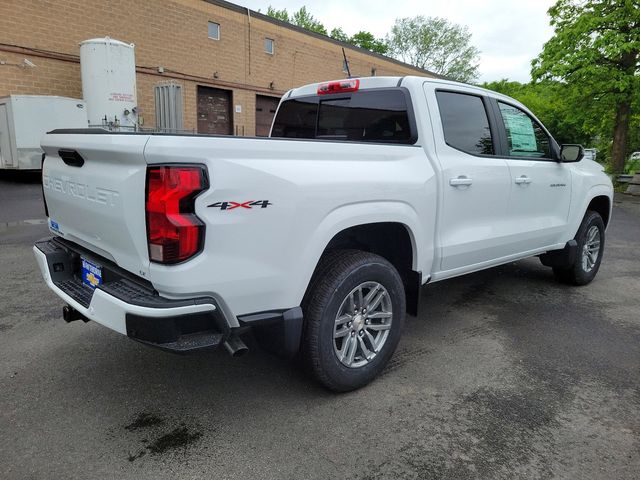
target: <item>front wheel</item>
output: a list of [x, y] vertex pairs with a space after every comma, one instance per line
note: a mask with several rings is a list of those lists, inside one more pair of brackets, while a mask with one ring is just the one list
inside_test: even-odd
[[370, 253], [352, 250], [336, 250], [325, 255], [319, 265], [303, 302], [305, 325], [303, 353], [315, 376], [326, 387], [335, 391], [350, 391], [368, 384], [382, 371], [395, 350], [402, 330], [406, 309], [403, 283], [396, 269], [386, 259]]
[[559, 281], [573, 285], [585, 285], [591, 282], [595, 277], [599, 269], [603, 255], [605, 240], [605, 228], [604, 223], [600, 214], [594, 211], [587, 211], [581, 225], [575, 238], [577, 242], [578, 251], [573, 265], [566, 267], [553, 267], [554, 274]]

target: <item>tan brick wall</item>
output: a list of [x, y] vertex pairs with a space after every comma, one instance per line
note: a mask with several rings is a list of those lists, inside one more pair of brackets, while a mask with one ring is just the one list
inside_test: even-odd
[[[54, 95], [82, 98], [82, 89], [80, 75], [80, 64], [45, 58], [38, 58], [28, 55], [4, 52], [0, 49], [0, 61], [5, 61], [6, 65], [0, 65], [0, 97], [12, 94], [31, 94]], [[34, 68], [13, 66], [17, 64], [21, 64], [25, 58], [29, 58], [38, 67]]]
[[[183, 85], [184, 123], [186, 129], [196, 129], [196, 98], [197, 84], [233, 90], [233, 105], [242, 105], [242, 114], [233, 113], [235, 133], [253, 135], [255, 131], [255, 93], [278, 96], [290, 88], [308, 83], [344, 77], [341, 46], [234, 10], [198, 0], [95, 0], [88, 2], [73, 0], [0, 0], [0, 60], [7, 63], [0, 66], [0, 97], [9, 94], [39, 94], [82, 97], [79, 62], [79, 42], [90, 38], [107, 36], [136, 44], [137, 84], [138, 105], [142, 108], [146, 126], [155, 126], [153, 86], [169, 79]], [[421, 74], [418, 70], [346, 47], [353, 75], [369, 76], [373, 67], [378, 75], [396, 75]], [[208, 39], [208, 20], [220, 24], [220, 40]], [[264, 53], [264, 37], [275, 39], [275, 55]], [[8, 65], [20, 63], [27, 57], [38, 67], [24, 68]], [[68, 61], [52, 58], [48, 51], [70, 56]], [[46, 51], [20, 50], [10, 45]], [[158, 66], [165, 69], [164, 75], [157, 72]]]

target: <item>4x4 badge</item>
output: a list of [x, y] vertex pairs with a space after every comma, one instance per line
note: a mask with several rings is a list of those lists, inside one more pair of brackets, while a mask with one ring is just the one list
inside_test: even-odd
[[266, 208], [273, 204], [266, 200], [260, 200], [256, 201], [250, 200], [251, 201], [240, 202], [228, 201], [218, 202], [208, 205], [208, 207], [219, 208], [222, 210], [232, 210], [237, 208], [250, 209], [254, 207]]

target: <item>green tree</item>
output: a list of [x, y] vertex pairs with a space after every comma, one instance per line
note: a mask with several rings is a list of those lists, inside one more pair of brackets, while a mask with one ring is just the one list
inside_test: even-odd
[[463, 82], [470, 82], [478, 77], [479, 50], [470, 44], [471, 36], [467, 28], [450, 22], [444, 18], [418, 16], [411, 18], [400, 18], [396, 20], [387, 39], [390, 54], [394, 57], [405, 62]]
[[266, 14], [269, 16], [285, 22], [293, 24], [302, 28], [322, 34], [327, 36], [327, 31], [324, 25], [319, 21], [309, 12], [305, 6], [303, 6], [297, 11], [290, 15], [286, 9], [278, 10], [269, 5]]
[[349, 36], [344, 32], [342, 28], [338, 27], [332, 29], [329, 35], [332, 38], [341, 41], [345, 42], [349, 42]]
[[269, 6], [266, 13], [269, 16], [277, 19], [282, 21], [290, 23], [290, 20], [288, 12], [286, 9], [278, 10], [274, 8], [271, 6]]
[[549, 79], [558, 79], [573, 87], [572, 92], [576, 100], [591, 118], [591, 126], [596, 130], [611, 129], [607, 136], [611, 141], [611, 165], [614, 172], [623, 171], [628, 146], [630, 126], [636, 121], [633, 111], [634, 106], [638, 104], [637, 96], [640, 91], [640, 6], [637, 0], [560, 0], [548, 11], [555, 34], [544, 46], [542, 53], [532, 63], [532, 76], [534, 80]]
[[[303, 6], [297, 11], [290, 15], [286, 9], [278, 10], [269, 5], [267, 11], [267, 15], [272, 17], [327, 36], [327, 31], [324, 25], [319, 21]], [[329, 35], [331, 38], [363, 48], [379, 54], [385, 54], [388, 50], [386, 43], [383, 39], [377, 39], [372, 33], [365, 31], [361, 31], [350, 37], [349, 37], [340, 26], [332, 29]]]
[[352, 44], [361, 48], [377, 53], [382, 54], [386, 54], [388, 50], [388, 46], [384, 40], [375, 38], [373, 34], [367, 31], [360, 31], [355, 34], [349, 39], [347, 41]]
[[574, 96], [571, 92], [572, 87], [565, 83], [549, 80], [533, 83], [522, 83], [503, 79], [503, 80], [484, 83], [482, 87], [507, 95], [519, 101], [528, 107], [542, 122], [549, 130], [557, 141], [561, 143], [581, 143], [587, 146], [592, 146], [595, 136], [590, 124], [591, 119], [573, 101]]
[[324, 25], [309, 13], [305, 6], [302, 6], [297, 12], [293, 13], [291, 22], [293, 24], [311, 31], [325, 35], [327, 35], [327, 31]]

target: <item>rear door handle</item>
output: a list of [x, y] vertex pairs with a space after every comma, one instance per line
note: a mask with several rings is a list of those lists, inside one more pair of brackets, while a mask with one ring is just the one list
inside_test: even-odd
[[456, 178], [450, 178], [449, 181], [450, 186], [455, 186], [453, 187], [462, 186], [467, 186], [472, 184], [472, 179], [467, 177], [463, 175], [461, 175]]
[[533, 181], [531, 179], [524, 175], [521, 176], [516, 178], [515, 181], [516, 184], [529, 184]]

